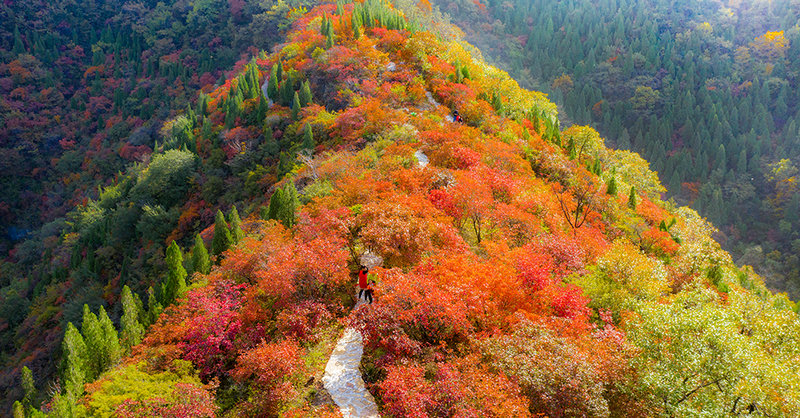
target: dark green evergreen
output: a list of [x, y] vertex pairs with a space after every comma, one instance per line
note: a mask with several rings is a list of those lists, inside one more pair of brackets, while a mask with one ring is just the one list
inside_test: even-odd
[[165, 307], [171, 304], [185, 293], [187, 287], [186, 282], [187, 273], [183, 266], [183, 260], [182, 251], [173, 240], [166, 251], [166, 263], [168, 271], [167, 276], [162, 284], [161, 303]]
[[212, 241], [212, 254], [218, 256], [228, 249], [231, 245], [233, 240], [225, 218], [221, 210], [218, 210], [215, 217], [214, 235]]
[[242, 222], [239, 216], [238, 211], [235, 205], [234, 205], [228, 215], [228, 219], [230, 226], [231, 236], [233, 240], [233, 243], [239, 243], [244, 236], [242, 229]]
[[192, 267], [194, 272], [198, 272], [202, 274], [207, 274], [210, 272], [211, 266], [209, 254], [202, 238], [198, 233], [195, 238], [194, 245], [192, 249]]
[[120, 301], [122, 306], [123, 313], [120, 322], [121, 333], [120, 334], [122, 346], [128, 349], [140, 343], [144, 334], [144, 328], [140, 321], [140, 307], [141, 301], [137, 304], [135, 297], [128, 286], [124, 286], [122, 290]]

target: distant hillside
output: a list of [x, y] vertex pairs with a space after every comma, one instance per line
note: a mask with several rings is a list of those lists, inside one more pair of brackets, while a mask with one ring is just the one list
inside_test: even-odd
[[658, 1], [481, 1], [444, 0], [432, 2], [464, 30], [466, 39], [478, 46], [485, 54], [524, 85], [547, 92], [566, 113], [564, 123], [592, 124], [616, 147], [642, 153], [678, 204], [691, 206], [721, 229], [716, 236], [741, 264], [752, 264], [772, 289], [788, 292], [793, 299], [800, 297], [799, 221], [800, 194], [795, 186], [800, 145], [800, 26], [800, 3], [786, 0], [728, 1], [700, 0], [674, 2]]

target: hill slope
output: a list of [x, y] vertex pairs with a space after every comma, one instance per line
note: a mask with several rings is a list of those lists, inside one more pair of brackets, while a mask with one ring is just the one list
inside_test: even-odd
[[[231, 165], [255, 159], [264, 171], [252, 170], [248, 182], [269, 184], [270, 205], [258, 208], [267, 196], [251, 199], [246, 219], [218, 214], [216, 226], [199, 237], [186, 265], [195, 271], [186, 288], [182, 253], [174, 244], [167, 252], [164, 280], [145, 308], [132, 297], [124, 297], [119, 338], [102, 310], [96, 321], [87, 308], [81, 331], [66, 331], [61, 371], [62, 393], [42, 409], [51, 413], [192, 415], [330, 415], [336, 412], [320, 403], [314, 389], [342, 323], [357, 327], [364, 337], [363, 377], [386, 416], [531, 416], [642, 416], [745, 413], [786, 416], [798, 414], [798, 318], [787, 298], [770, 294], [752, 271], [738, 269], [710, 236], [714, 228], [690, 209], [672, 207], [658, 198], [663, 188], [638, 154], [608, 149], [593, 128], [574, 126], [560, 133], [555, 106], [542, 94], [521, 89], [508, 75], [474, 58], [462, 45], [419, 30], [389, 4], [372, 2], [320, 6], [297, 18], [285, 44], [242, 67], [240, 75], [200, 98], [195, 109], [171, 122], [178, 128], [160, 153], [80, 211], [116, 220], [131, 201], [148, 200], [154, 229], [160, 212], [190, 196], [182, 211], [200, 205], [201, 188], [191, 174], [197, 165]], [[354, 270], [365, 251], [380, 256], [374, 305], [351, 312]], [[207, 274], [200, 272], [206, 246], [219, 253], [228, 239], [236, 242]], [[173, 230], [171, 236], [186, 244], [192, 234], [189, 226]], [[154, 322], [138, 346], [139, 326]], [[451, 111], [458, 110], [465, 123], [451, 122]], [[428, 165], [417, 164], [420, 152], [428, 158]], [[115, 365], [128, 344], [132, 352]]]

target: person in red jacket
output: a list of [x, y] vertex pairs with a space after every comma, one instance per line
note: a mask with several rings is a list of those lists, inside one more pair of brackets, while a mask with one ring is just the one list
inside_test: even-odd
[[359, 290], [358, 299], [360, 300], [365, 291], [368, 287], [368, 275], [369, 269], [362, 265], [358, 273], [358, 282]]

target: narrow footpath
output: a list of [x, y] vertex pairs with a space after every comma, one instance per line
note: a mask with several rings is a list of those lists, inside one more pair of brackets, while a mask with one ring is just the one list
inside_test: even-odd
[[[366, 418], [379, 417], [377, 406], [373, 397], [366, 389], [359, 368], [363, 352], [363, 337], [355, 328], [346, 328], [342, 336], [339, 340], [325, 368], [325, 372], [322, 380], [324, 387], [338, 407], [345, 418]], [[364, 302], [359, 300], [354, 309], [358, 309]]]

